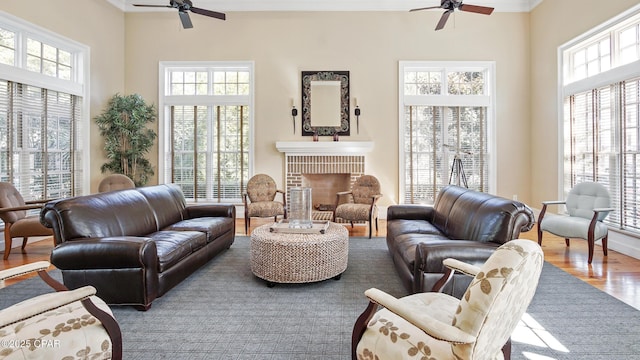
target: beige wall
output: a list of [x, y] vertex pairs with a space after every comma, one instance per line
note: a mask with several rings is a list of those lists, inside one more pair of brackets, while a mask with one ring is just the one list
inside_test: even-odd
[[[125, 30], [124, 13], [104, 0], [22, 0], [20, 1], [0, 1], [0, 10], [32, 23], [90, 47], [90, 114], [92, 119], [102, 111], [108, 100], [113, 94], [124, 91], [124, 46]], [[94, 192], [102, 176], [100, 167], [104, 160], [103, 142], [93, 121], [90, 126], [91, 130], [90, 153], [91, 159], [90, 178], [91, 187]]]
[[559, 175], [558, 122], [558, 86], [557, 53], [559, 47], [591, 29], [640, 3], [638, 0], [621, 0], [611, 1], [589, 0], [574, 0], [548, 1], [543, 2], [531, 12], [531, 129], [532, 154], [531, 163], [532, 184], [531, 193], [532, 206], [539, 208], [541, 201], [556, 199], [559, 195]]
[[229, 12], [225, 22], [191, 14], [194, 29], [181, 30], [176, 12], [170, 12], [126, 13], [126, 93], [137, 92], [157, 104], [158, 98], [158, 61], [185, 60], [250, 60], [255, 62], [256, 95], [255, 140], [255, 171], [272, 174], [278, 183], [283, 184], [283, 156], [274, 147], [276, 141], [311, 141], [310, 137], [301, 137], [298, 117], [297, 134], [293, 134], [290, 112], [290, 102], [293, 97], [300, 104], [300, 72], [306, 70], [349, 70], [351, 78], [351, 96], [357, 98], [362, 111], [359, 134], [352, 127], [352, 136], [340, 139], [354, 141], [375, 141], [375, 147], [366, 164], [366, 172], [375, 175], [380, 179], [385, 197], [380, 204], [385, 205], [398, 202], [398, 60], [483, 60], [496, 61], [497, 75], [497, 192], [510, 198], [515, 193], [526, 202], [530, 192], [529, 107], [529, 15], [525, 13], [495, 13], [489, 17], [473, 14], [457, 13], [444, 31], [433, 31], [441, 13], [376, 12]]

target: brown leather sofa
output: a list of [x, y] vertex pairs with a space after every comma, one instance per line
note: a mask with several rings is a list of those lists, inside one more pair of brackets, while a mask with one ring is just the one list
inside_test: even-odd
[[[453, 258], [476, 265], [484, 263], [497, 247], [508, 241], [519, 237], [520, 232], [529, 231], [533, 226], [535, 219], [532, 210], [523, 203], [449, 184], [440, 191], [433, 206], [411, 205], [396, 205], [388, 207], [387, 218], [387, 245], [397, 271], [406, 289], [411, 293], [431, 291], [446, 271], [442, 263], [445, 258]], [[470, 277], [457, 273], [441, 291], [460, 298], [469, 284]]]
[[235, 207], [231, 205], [208, 205], [186, 206], [184, 195], [178, 186], [169, 184], [114, 191], [53, 201], [46, 204], [40, 212], [41, 221], [45, 226], [53, 228], [56, 245], [52, 252], [51, 263], [61, 270], [64, 283], [72, 289], [92, 284], [97, 290], [97, 296], [110, 304], [134, 305], [143, 310], [149, 309], [154, 299], [161, 296], [219, 253], [230, 247], [235, 237]]

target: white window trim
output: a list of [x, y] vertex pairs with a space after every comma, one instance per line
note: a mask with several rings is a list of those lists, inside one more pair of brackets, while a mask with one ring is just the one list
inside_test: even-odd
[[[405, 100], [413, 100], [412, 104], [416, 103], [440, 106], [487, 106], [487, 132], [488, 172], [488, 185], [489, 193], [496, 194], [497, 174], [497, 163], [496, 124], [496, 61], [399, 61], [398, 74], [398, 121], [400, 130], [398, 134], [399, 171], [399, 199], [405, 199], [404, 191], [406, 160], [404, 156], [404, 138], [402, 129], [406, 127], [404, 110]], [[412, 68], [421, 69], [454, 68], [461, 71], [488, 70], [487, 86], [485, 88], [486, 95], [448, 95], [404, 96], [404, 73]]]
[[[31, 85], [52, 90], [63, 92], [82, 97], [82, 110], [81, 121], [83, 125], [78, 138], [83, 140], [77, 145], [77, 149], [82, 155], [82, 193], [90, 193], [90, 171], [91, 167], [90, 144], [90, 130], [91, 126], [90, 107], [90, 47], [76, 41], [54, 33], [46, 29], [4, 12], [0, 10], [0, 22], [8, 29], [21, 34], [16, 45], [16, 55], [22, 53], [23, 56], [17, 56], [15, 66], [0, 64], [0, 77], [7, 80]], [[60, 79], [23, 69], [24, 58], [26, 51], [26, 43], [21, 35], [27, 35], [32, 38], [68, 51], [72, 54], [73, 73], [70, 81]]]
[[[564, 100], [567, 96], [603, 86], [626, 79], [640, 76], [640, 60], [624, 65], [613, 68], [607, 71], [591, 77], [570, 83], [564, 84], [564, 72], [568, 71], [569, 59], [565, 59], [565, 53], [573, 47], [589, 39], [610, 28], [623, 24], [636, 15], [640, 14], [640, 3], [617, 16], [597, 26], [585, 33], [573, 39], [558, 47], [557, 52], [557, 116], [558, 136], [557, 140], [558, 168], [558, 182], [557, 195], [560, 200], [564, 196]], [[610, 56], [617, 56], [614, 53]]]
[[179, 105], [192, 104], [192, 100], [198, 99], [210, 103], [215, 99], [215, 103], [226, 105], [241, 105], [239, 98], [246, 98], [246, 96], [221, 96], [205, 95], [183, 96], [170, 96], [166, 95], [169, 84], [167, 76], [169, 72], [172, 68], [179, 68], [186, 71], [191, 70], [201, 70], [204, 68], [224, 68], [229, 70], [238, 69], [249, 69], [251, 79], [250, 84], [249, 105], [252, 110], [249, 117], [249, 177], [254, 173], [254, 142], [255, 133], [254, 129], [255, 105], [255, 65], [253, 61], [160, 61], [159, 67], [158, 120], [158, 183], [167, 183], [165, 163], [168, 161], [165, 145], [170, 142], [169, 134], [166, 130], [166, 121], [171, 116], [167, 112], [166, 107], [173, 105]]

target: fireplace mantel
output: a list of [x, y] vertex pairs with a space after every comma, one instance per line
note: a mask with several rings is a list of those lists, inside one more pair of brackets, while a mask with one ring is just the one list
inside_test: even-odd
[[315, 142], [311, 141], [278, 141], [275, 145], [278, 151], [290, 155], [361, 155], [373, 151], [373, 142], [367, 141], [319, 141]]

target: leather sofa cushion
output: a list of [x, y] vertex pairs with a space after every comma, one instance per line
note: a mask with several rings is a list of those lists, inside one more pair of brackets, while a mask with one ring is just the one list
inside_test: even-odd
[[[60, 228], [63, 239], [92, 238], [118, 236], [144, 236], [158, 230], [155, 216], [144, 196], [135, 189], [98, 194], [99, 196], [86, 196], [60, 200], [46, 204], [44, 209], [56, 208], [55, 213], [58, 218], [57, 222], [65, 226]], [[56, 242], [61, 241], [56, 237]]]
[[156, 218], [157, 223], [157, 227], [156, 231], [164, 228], [169, 225], [183, 220], [182, 213], [186, 206], [185, 200], [179, 188], [165, 184], [155, 186], [142, 187], [135, 189], [145, 197]]
[[159, 231], [149, 235], [156, 245], [157, 249], [159, 272], [161, 273], [202, 247], [206, 245], [206, 236], [204, 233], [195, 231]]
[[430, 245], [451, 244], [452, 240], [441, 234], [417, 234], [411, 233], [409, 234], [405, 234], [395, 237], [395, 245], [396, 251], [400, 254], [403, 261], [409, 269], [413, 272], [415, 264], [415, 260], [416, 246], [420, 243], [425, 243]]
[[[514, 216], [520, 211], [524, 211], [525, 204], [517, 204], [510, 200], [484, 193], [477, 192], [463, 188], [451, 187], [447, 189], [446, 196], [440, 196], [436, 202], [434, 216], [432, 223], [448, 237], [454, 239], [467, 239], [482, 242], [496, 241], [499, 245], [511, 239], [514, 232], [520, 233], [520, 229], [514, 229]], [[521, 205], [522, 209], [516, 207]]]
[[387, 231], [388, 247], [392, 253], [398, 250], [397, 244], [393, 239], [404, 234], [427, 234], [444, 236], [435, 226], [428, 221], [424, 220], [395, 219], [395, 220], [387, 220]]
[[162, 230], [171, 231], [197, 231], [206, 233], [206, 241], [207, 243], [211, 242], [233, 228], [233, 218], [209, 217], [201, 217], [199, 218], [187, 219], [176, 223], [165, 228]]

